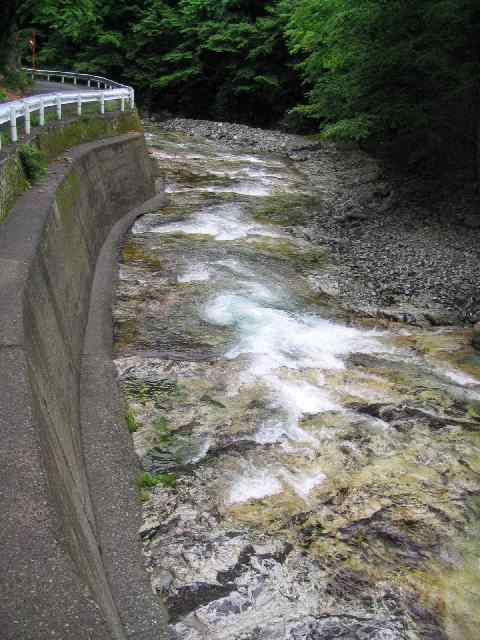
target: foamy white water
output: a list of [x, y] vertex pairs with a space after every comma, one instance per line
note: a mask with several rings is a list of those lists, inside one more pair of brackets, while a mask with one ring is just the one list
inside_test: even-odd
[[281, 493], [283, 489], [282, 485], [276, 477], [267, 470], [261, 471], [253, 471], [236, 479], [231, 487], [227, 501], [230, 505], [261, 499], [273, 495]]
[[341, 369], [345, 366], [342, 357], [354, 352], [378, 352], [387, 350], [375, 337], [379, 334], [337, 324], [312, 315], [295, 313], [267, 306], [242, 295], [228, 293], [219, 295], [206, 306], [204, 312], [205, 318], [214, 324], [237, 327], [238, 342], [227, 352], [226, 357], [233, 359], [243, 354], [255, 355], [250, 371], [259, 377], [282, 367], [297, 369], [309, 368], [320, 369]]
[[183, 283], [206, 281], [210, 280], [210, 270], [208, 265], [202, 264], [201, 264], [190, 267], [188, 270], [178, 277], [178, 282]]
[[255, 223], [249, 219], [243, 214], [240, 206], [225, 205], [224, 207], [209, 208], [208, 212], [195, 214], [186, 220], [167, 224], [163, 224], [151, 227], [147, 227], [140, 221], [134, 225], [133, 233], [154, 233], [161, 234], [176, 233], [209, 235], [220, 241], [236, 240], [250, 236], [258, 236], [281, 237], [281, 233], [277, 233], [267, 226]]
[[450, 368], [437, 368], [436, 370], [442, 375], [457, 384], [461, 386], [479, 386], [479, 380], [459, 370], [455, 370]]
[[166, 193], [179, 193], [201, 191], [213, 193], [235, 193], [240, 195], [259, 196], [267, 196], [273, 194], [273, 188], [253, 182], [245, 181], [232, 181], [232, 184], [216, 185], [212, 185], [204, 187], [188, 188], [190, 187], [180, 187], [176, 185], [167, 185], [165, 189]]
[[320, 471], [311, 472], [295, 471], [280, 468], [275, 470], [251, 470], [235, 479], [230, 489], [227, 500], [227, 504], [232, 505], [248, 502], [254, 500], [260, 500], [270, 496], [277, 495], [283, 492], [288, 488], [296, 493], [300, 498], [307, 500], [311, 491], [326, 480], [327, 476]]
[[[323, 371], [342, 370], [345, 366], [343, 358], [352, 352], [378, 352], [386, 349], [377, 339], [377, 334], [337, 324], [311, 315], [291, 312], [268, 306], [268, 299], [256, 300], [251, 296], [235, 294], [220, 294], [206, 305], [204, 312], [206, 319], [214, 324], [235, 327], [237, 337], [236, 342], [225, 355], [230, 359], [247, 355], [248, 361], [239, 381], [239, 390], [242, 386], [251, 387], [261, 384], [269, 395], [274, 417], [259, 425], [255, 438], [258, 443], [264, 444], [278, 442], [288, 448], [288, 441], [305, 442], [316, 450], [320, 440], [300, 427], [302, 416], [332, 411], [343, 411], [324, 387]], [[310, 371], [309, 380], [301, 379], [305, 369]], [[287, 372], [298, 372], [293, 379]]]
[[327, 477], [324, 473], [320, 472], [311, 473], [303, 472], [292, 472], [285, 470], [281, 470], [280, 475], [289, 487], [298, 495], [305, 500], [307, 499], [310, 492], [325, 481]]

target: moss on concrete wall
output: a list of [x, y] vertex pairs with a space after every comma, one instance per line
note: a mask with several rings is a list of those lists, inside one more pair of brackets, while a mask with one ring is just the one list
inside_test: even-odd
[[8, 157], [0, 165], [0, 225], [5, 219], [17, 198], [28, 188], [28, 182], [24, 173], [22, 165], [17, 154], [13, 154], [12, 156]]
[[[65, 151], [80, 144], [124, 134], [130, 132], [142, 132], [142, 126], [136, 110], [122, 113], [109, 113], [102, 116], [98, 115], [85, 116], [74, 120], [51, 123], [45, 127], [36, 129], [29, 142], [40, 150], [49, 162]], [[17, 198], [30, 186], [28, 181], [19, 156], [18, 149], [14, 147], [0, 163], [0, 225], [7, 216]]]
[[132, 111], [123, 113], [107, 114], [103, 117], [97, 115], [81, 117], [77, 120], [71, 121], [61, 128], [56, 124], [52, 124], [41, 130], [35, 140], [36, 146], [51, 160], [67, 149], [80, 144], [104, 138], [115, 136], [134, 131], [139, 132], [143, 130], [137, 113]]

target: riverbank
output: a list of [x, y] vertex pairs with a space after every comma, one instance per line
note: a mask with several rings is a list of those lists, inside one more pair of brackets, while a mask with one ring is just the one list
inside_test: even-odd
[[176, 131], [220, 141], [237, 149], [243, 148], [256, 152], [279, 153], [286, 157], [307, 177], [318, 197], [302, 224], [291, 228], [291, 232], [328, 247], [332, 261], [326, 285], [324, 277], [321, 285], [342, 304], [364, 315], [381, 316], [423, 326], [471, 323], [480, 320], [480, 249], [478, 241], [479, 230], [475, 226], [475, 198], [465, 190], [459, 190], [453, 195], [442, 194], [441, 185], [433, 181], [422, 191], [414, 178], [404, 179], [388, 170], [378, 161], [352, 145], [337, 146], [306, 137], [253, 128], [242, 125], [175, 118], [158, 124], [164, 131]]

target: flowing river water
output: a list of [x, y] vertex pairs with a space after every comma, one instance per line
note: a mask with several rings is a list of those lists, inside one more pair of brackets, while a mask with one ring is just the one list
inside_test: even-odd
[[300, 171], [281, 158], [237, 152], [208, 141], [152, 130], [146, 135], [160, 170], [166, 177], [169, 205], [140, 217], [124, 241], [114, 315], [116, 365], [128, 404], [128, 422], [146, 475], [138, 479], [145, 517], [141, 533], [152, 587], [169, 608], [171, 636], [180, 640], [455, 639], [477, 639], [480, 626], [480, 361], [469, 346], [468, 332], [460, 329], [424, 329], [366, 319], [342, 307], [320, 287], [330, 268], [329, 254], [302, 232], [323, 197]]

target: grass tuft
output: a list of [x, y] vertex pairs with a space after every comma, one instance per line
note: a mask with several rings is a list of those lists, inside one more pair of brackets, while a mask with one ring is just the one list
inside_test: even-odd
[[138, 430], [139, 426], [137, 422], [134, 414], [132, 410], [128, 409], [126, 416], [126, 419], [128, 430], [131, 434], [135, 433]]

